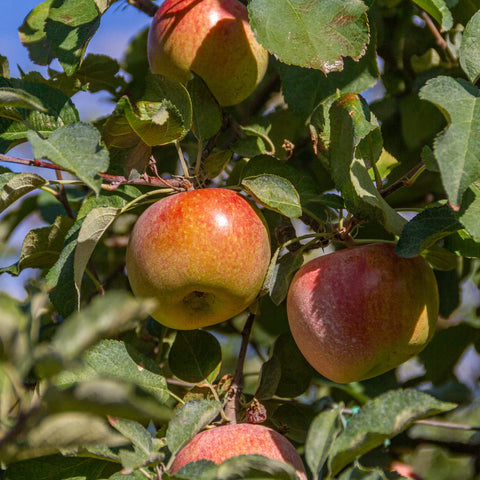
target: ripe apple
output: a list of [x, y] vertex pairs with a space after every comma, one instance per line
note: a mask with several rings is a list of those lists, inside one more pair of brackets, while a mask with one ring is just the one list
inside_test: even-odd
[[234, 105], [246, 99], [254, 90], [265, 74], [268, 62], [268, 53], [257, 41], [249, 25], [247, 8], [238, 0], [166, 0], [159, 8], [154, 18], [149, 32], [148, 45], [148, 57], [152, 71], [177, 80], [182, 83], [187, 83], [193, 72], [200, 76], [205, 82], [219, 103], [224, 106]]
[[156, 298], [159, 306], [151, 316], [163, 325], [178, 329], [194, 329], [222, 322], [242, 312], [254, 301], [261, 288], [271, 256], [269, 234], [258, 214], [242, 196], [230, 190], [218, 188], [210, 188], [185, 192], [166, 197], [150, 206], [138, 219], [133, 228], [127, 249], [126, 262], [129, 281], [135, 296]]
[[428, 343], [434, 332], [438, 315], [439, 303], [437, 284], [433, 272], [422, 257], [401, 258], [396, 255], [392, 244], [372, 244], [339, 251], [314, 259], [303, 266], [295, 275], [290, 286], [287, 301], [287, 313], [292, 334], [300, 350], [307, 360], [319, 373], [335, 382], [344, 383], [371, 378], [396, 367], [421, 351]]
[[174, 474], [188, 463], [200, 460], [208, 460], [218, 464], [234, 456], [252, 454], [262, 455], [272, 459], [284, 462], [294, 467], [300, 480], [307, 480], [305, 468], [301, 459], [293, 445], [282, 435], [273, 429], [257, 424], [240, 423], [226, 425], [203, 431], [198, 434], [178, 452], [172, 464], [170, 472]]

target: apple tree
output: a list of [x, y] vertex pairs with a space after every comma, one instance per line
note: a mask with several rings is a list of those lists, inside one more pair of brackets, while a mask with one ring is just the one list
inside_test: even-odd
[[[32, 69], [15, 77], [9, 71], [16, 58], [0, 57], [0, 279], [22, 279], [25, 296], [0, 291], [0, 480], [103, 480], [276, 478], [281, 479], [480, 479], [480, 104], [480, 0], [220, 0], [41, 0], [18, 27], [19, 37], [32, 62]], [[392, 245], [392, 263], [411, 261], [427, 270], [438, 290], [433, 325], [424, 345], [407, 361], [360, 378], [348, 370], [339, 384], [313, 368], [292, 335], [286, 301], [292, 279], [302, 266], [313, 259], [376, 243]], [[243, 199], [266, 233], [268, 255], [259, 281], [251, 279], [257, 257], [246, 224], [240, 224], [224, 244], [201, 215], [167, 214], [137, 235], [152, 241], [159, 223], [172, 225], [160, 264], [153, 248], [135, 268], [155, 265], [147, 277], [180, 278], [191, 266], [223, 292], [231, 271], [250, 279], [255, 291], [241, 310], [196, 328], [184, 324], [161, 303], [162, 314], [170, 317], [169, 327], [158, 321], [159, 301], [153, 290], [137, 291], [129, 281], [126, 265], [128, 239], [138, 219], [153, 204], [216, 188]], [[203, 446], [202, 454], [175, 471], [180, 451], [202, 430], [213, 434], [236, 423], [265, 426], [275, 431], [294, 453], [284, 457], [250, 449], [255, 442], [240, 436]], [[127, 17], [136, 8], [160, 30], [125, 32], [130, 42], [121, 60], [89, 52], [89, 42], [102, 27], [102, 17], [108, 9]], [[101, 93], [111, 104], [110, 114], [89, 122], [79, 116], [77, 93]], [[335, 268], [321, 292], [341, 302], [366, 285], [365, 276], [350, 274], [339, 288]], [[399, 279], [387, 275], [367, 297], [394, 306]], [[388, 318], [383, 321], [382, 351], [395, 355], [399, 337]], [[197, 286], [188, 298], [193, 307], [203, 310], [214, 296]], [[387, 311], [393, 325], [413, 294]], [[20, 227], [29, 230], [21, 246], [10, 241]], [[244, 445], [221, 464], [214, 455]], [[351, 315], [365, 311], [363, 302], [349, 302]], [[328, 362], [332, 370], [344, 361], [341, 351]], [[197, 204], [206, 212], [213, 208], [209, 195]], [[353, 334], [341, 340], [343, 347], [358, 341]], [[423, 284], [413, 283], [408, 288], [424, 293]], [[340, 343], [334, 335], [323, 340], [328, 345]], [[227, 282], [233, 289], [241, 283], [235, 276]], [[376, 259], [363, 259], [369, 273]]]

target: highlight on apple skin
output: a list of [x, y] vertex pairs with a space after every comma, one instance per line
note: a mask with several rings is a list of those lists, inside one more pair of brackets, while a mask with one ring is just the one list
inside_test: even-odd
[[192, 71], [203, 79], [221, 106], [235, 105], [247, 98], [255, 89], [264, 76], [268, 65], [268, 53], [257, 41], [249, 24], [247, 8], [238, 0], [166, 0], [158, 9], [150, 28], [148, 40], [148, 57], [153, 73], [164, 75], [185, 84], [191, 77]]
[[140, 297], [151, 297], [157, 299], [158, 307], [151, 316], [163, 325], [177, 329], [195, 329], [219, 323], [231, 318], [248, 308], [256, 298], [262, 286], [270, 260], [271, 252], [269, 234], [262, 220], [245, 198], [230, 190], [218, 188], [209, 188], [179, 193], [159, 200], [144, 211], [135, 224], [130, 237], [126, 257], [127, 274], [134, 294]]
[[178, 452], [171, 466], [170, 473], [174, 474], [188, 463], [200, 460], [208, 460], [218, 464], [234, 456], [253, 454], [262, 455], [272, 459], [284, 462], [292, 466], [301, 480], [307, 480], [305, 468], [301, 459], [294, 446], [280, 433], [268, 427], [256, 424], [239, 423], [221, 426], [200, 432], [186, 445]]
[[395, 368], [419, 352], [428, 344], [435, 330], [439, 308], [438, 289], [433, 271], [422, 257], [401, 258], [396, 255], [392, 244], [372, 244], [338, 251], [314, 259], [304, 265], [295, 275], [290, 286], [287, 299], [287, 313], [291, 331], [297, 345], [308, 362], [322, 375], [335, 382], [345, 383], [367, 379], [381, 374]]

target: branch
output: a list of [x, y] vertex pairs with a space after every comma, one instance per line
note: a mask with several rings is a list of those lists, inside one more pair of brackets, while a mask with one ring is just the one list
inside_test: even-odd
[[145, 13], [151, 17], [154, 17], [156, 12], [157, 11], [159, 7], [151, 2], [151, 0], [128, 0], [128, 3], [139, 10]]
[[[161, 177], [151, 176], [145, 175], [137, 179], [129, 180], [124, 176], [114, 175], [99, 173], [99, 175], [107, 184], [102, 185], [102, 188], [109, 190], [114, 190], [120, 186], [125, 184], [134, 185], [146, 185], [163, 188], [171, 188], [174, 190], [183, 191], [192, 188], [192, 185], [190, 181], [181, 177], [170, 179], [165, 179]], [[26, 159], [0, 154], [0, 162], [19, 164], [34, 167], [46, 168], [61, 171], [66, 171], [65, 169], [50, 162], [34, 159]]]
[[384, 198], [390, 195], [399, 189], [405, 186], [410, 186], [413, 182], [411, 181], [425, 169], [425, 163], [422, 161], [414, 167], [402, 177], [384, 189], [380, 191], [381, 196]]
[[421, 14], [422, 19], [425, 21], [426, 25], [427, 26], [434, 37], [438, 46], [444, 50], [448, 49], [447, 48], [447, 43], [437, 28], [430, 16], [424, 11], [422, 11]]
[[229, 393], [229, 399], [225, 407], [224, 412], [225, 416], [231, 424], [237, 423], [237, 417], [243, 385], [243, 380], [244, 376], [243, 372], [247, 349], [252, 328], [255, 317], [255, 314], [250, 312], [244, 327], [241, 333], [242, 339], [239, 356], [233, 381]]

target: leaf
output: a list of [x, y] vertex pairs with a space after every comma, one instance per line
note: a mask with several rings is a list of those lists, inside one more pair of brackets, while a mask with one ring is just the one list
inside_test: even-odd
[[196, 75], [187, 83], [187, 88], [189, 92], [192, 103], [193, 122], [192, 129], [198, 140], [203, 141], [215, 135], [221, 128], [223, 121], [223, 116], [222, 111], [218, 103], [202, 79]]
[[410, 222], [405, 225], [395, 250], [396, 254], [401, 257], [410, 258], [417, 256], [424, 250], [442, 238], [462, 228], [462, 226], [457, 219], [455, 214], [447, 204], [441, 207], [428, 208], [414, 217]]
[[375, 84], [379, 76], [377, 61], [374, 34], [371, 40], [366, 53], [359, 61], [355, 61], [350, 58], [346, 58], [342, 72], [331, 72], [327, 76], [321, 71], [289, 65], [277, 62], [282, 81], [282, 92], [290, 109], [303, 117], [309, 117], [321, 103], [325, 102], [339, 91], [343, 93], [353, 92], [358, 93], [366, 90]]
[[[50, 226], [31, 230], [26, 236], [22, 245], [19, 261], [15, 266], [14, 272], [9, 272], [16, 276], [22, 272], [25, 268], [50, 268], [58, 260], [63, 244], [65, 236], [74, 221], [68, 217], [61, 216], [56, 219], [54, 224]], [[0, 269], [1, 273], [3, 269]]]
[[354, 467], [343, 472], [338, 478], [338, 480], [400, 480], [406, 478], [406, 477], [401, 476], [395, 472], [387, 472], [383, 470], [377, 469], [367, 469], [364, 467]]
[[280, 305], [286, 298], [292, 277], [303, 264], [303, 255], [299, 252], [290, 252], [283, 255], [280, 259], [270, 266], [269, 270], [272, 269], [268, 289], [271, 299], [275, 305]]
[[125, 437], [129, 439], [132, 443], [134, 445], [140, 449], [143, 453], [148, 454], [152, 453], [154, 450], [152, 436], [147, 429], [137, 422], [125, 419], [110, 419], [111, 425]]
[[0, 185], [1, 189], [0, 194], [0, 212], [2, 212], [9, 206], [23, 196], [34, 190], [47, 184], [47, 181], [39, 175], [31, 173], [22, 173], [18, 174], [8, 173], [0, 174]]
[[441, 27], [442, 31], [450, 30], [453, 26], [453, 18], [445, 0], [413, 0], [419, 7], [429, 14], [438, 22]]
[[420, 98], [429, 101], [439, 108], [448, 121], [448, 127], [436, 137], [434, 144], [434, 153], [438, 161], [443, 183], [450, 202], [455, 210], [459, 207], [463, 195], [471, 183], [480, 178], [480, 139], [477, 133], [480, 129], [480, 90], [465, 80], [442, 76], [438, 76], [428, 81], [420, 91]]
[[[82, 312], [77, 312], [66, 320], [57, 328], [49, 346], [45, 345], [38, 359], [38, 370], [44, 370], [44, 375], [51, 375], [57, 372], [55, 370], [64, 363], [72, 361], [101, 339], [107, 336], [112, 336], [132, 328], [138, 320], [143, 319], [154, 309], [154, 303], [149, 300], [140, 301], [123, 291], [113, 291], [101, 297], [96, 297]], [[52, 361], [54, 368], [49, 368]]]
[[259, 42], [282, 62], [322, 70], [325, 74], [343, 69], [343, 57], [349, 56], [356, 60], [364, 55], [369, 38], [365, 4], [359, 0], [322, 0], [314, 2], [307, 0], [278, 0], [274, 3], [267, 0], [252, 0], [248, 6], [251, 25]]
[[359, 95], [351, 94], [344, 94], [333, 103], [330, 109], [331, 137], [330, 142], [330, 165], [332, 176], [337, 189], [341, 191], [347, 208], [352, 213], [359, 218], [377, 222], [384, 226], [387, 231], [399, 235], [406, 221], [399, 215], [389, 205], [381, 196], [370, 177], [368, 170], [372, 162], [376, 162], [381, 153], [382, 143], [377, 122], [371, 115], [365, 102]]
[[95, 0], [83, 0], [80, 5], [74, 0], [64, 0], [60, 2], [47, 0], [33, 9], [25, 19], [19, 30], [21, 42], [29, 49], [30, 57], [36, 64], [45, 65], [49, 64], [56, 57], [68, 75], [73, 74], [79, 67], [89, 41], [98, 28], [100, 23], [101, 14]]
[[5, 474], [5, 480], [24, 480], [28, 478], [30, 480], [50, 480], [81, 479], [96, 480], [103, 477], [102, 473], [111, 463], [90, 458], [74, 457], [70, 457], [57, 454], [58, 455], [43, 456], [9, 464]]
[[86, 351], [82, 358], [82, 367], [60, 373], [56, 381], [57, 386], [65, 386], [80, 381], [98, 378], [111, 378], [135, 384], [152, 395], [162, 404], [166, 403], [170, 397], [165, 379], [155, 361], [139, 352], [130, 345], [118, 340], [102, 340]]
[[209, 179], [212, 179], [220, 175], [228, 163], [231, 159], [233, 155], [232, 150], [222, 150], [224, 151], [215, 152], [209, 155], [203, 162], [202, 166], [205, 177]]
[[349, 421], [346, 428], [336, 439], [329, 457], [329, 469], [332, 475], [336, 474], [352, 461], [376, 447], [383, 444], [385, 440], [391, 438], [405, 430], [416, 420], [451, 410], [457, 406], [453, 404], [439, 401], [429, 395], [413, 389], [389, 391], [368, 402]]
[[21, 89], [17, 89], [13, 88], [4, 87], [0, 89], [0, 107], [10, 107], [39, 110], [43, 112], [47, 112], [47, 110], [43, 105], [42, 101], [38, 98]]
[[277, 356], [272, 356], [269, 360], [263, 363], [261, 369], [259, 382], [254, 397], [261, 400], [271, 399], [275, 394], [281, 379], [281, 364]]
[[480, 181], [473, 182], [465, 193], [462, 202], [462, 206], [458, 214], [459, 221], [463, 224], [470, 235], [476, 242], [480, 242], [480, 224], [478, 220], [480, 213]]
[[480, 76], [480, 11], [478, 11], [468, 22], [463, 33], [460, 49], [460, 64], [462, 68], [467, 75], [472, 84], [476, 84]]
[[220, 369], [222, 357], [221, 346], [217, 339], [208, 332], [200, 330], [195, 330], [191, 331], [177, 331], [175, 340], [169, 352], [168, 359], [169, 369], [180, 379], [189, 382], [198, 383], [206, 380], [210, 382], [214, 381], [218, 374]]
[[281, 367], [281, 377], [275, 395], [286, 398], [291, 398], [299, 396], [306, 391], [310, 384], [314, 371], [305, 359], [296, 345], [290, 332], [285, 332], [276, 339], [273, 349], [273, 355], [280, 361]]
[[305, 446], [305, 456], [308, 465], [315, 478], [320, 473], [333, 446], [334, 442], [341, 430], [342, 426], [340, 418], [341, 410], [338, 408], [325, 411], [318, 414], [313, 421], [309, 429]]
[[9, 77], [10, 75], [8, 58], [2, 55], [0, 55], [0, 77], [10, 78]]
[[36, 158], [46, 158], [73, 174], [83, 181], [98, 194], [100, 190], [101, 180], [98, 173], [107, 171], [109, 163], [109, 155], [107, 150], [100, 145], [100, 136], [97, 129], [92, 124], [78, 122], [59, 129], [52, 133], [48, 139], [43, 139], [33, 132], [28, 132], [27, 137], [32, 146], [33, 151]]
[[12, 109], [0, 109], [0, 152], [6, 152], [14, 145], [26, 140], [28, 132], [34, 129], [44, 137], [48, 137], [55, 130], [69, 124], [79, 121], [79, 114], [69, 97], [56, 88], [40, 83], [26, 80], [14, 79], [8, 79], [0, 77], [0, 88], [8, 88], [22, 91], [38, 99], [47, 111], [43, 112], [38, 110], [26, 109], [22, 109], [14, 110], [15, 114], [13, 118], [2, 118], [6, 111], [12, 112]]
[[78, 295], [79, 303], [80, 301], [80, 296], [82, 280], [85, 270], [97, 243], [106, 231], [119, 215], [120, 210], [114, 207], [100, 207], [90, 211], [86, 216], [83, 221], [79, 231], [74, 257], [74, 280]]
[[222, 407], [220, 402], [202, 399], [188, 401], [180, 408], [170, 422], [166, 433], [167, 443], [168, 447], [172, 454], [176, 454], [192, 437], [216, 418]]
[[284, 178], [269, 174], [252, 177], [247, 177], [242, 179], [242, 186], [258, 201], [263, 205], [277, 212], [290, 218], [297, 218], [301, 216], [302, 210], [298, 193], [292, 183], [288, 180]]
[[218, 467], [217, 478], [226, 479], [234, 479], [239, 477], [243, 479], [256, 478], [273, 478], [279, 480], [299, 480], [294, 468], [290, 465], [281, 461], [272, 459], [262, 455], [239, 455], [228, 459], [221, 463]]

